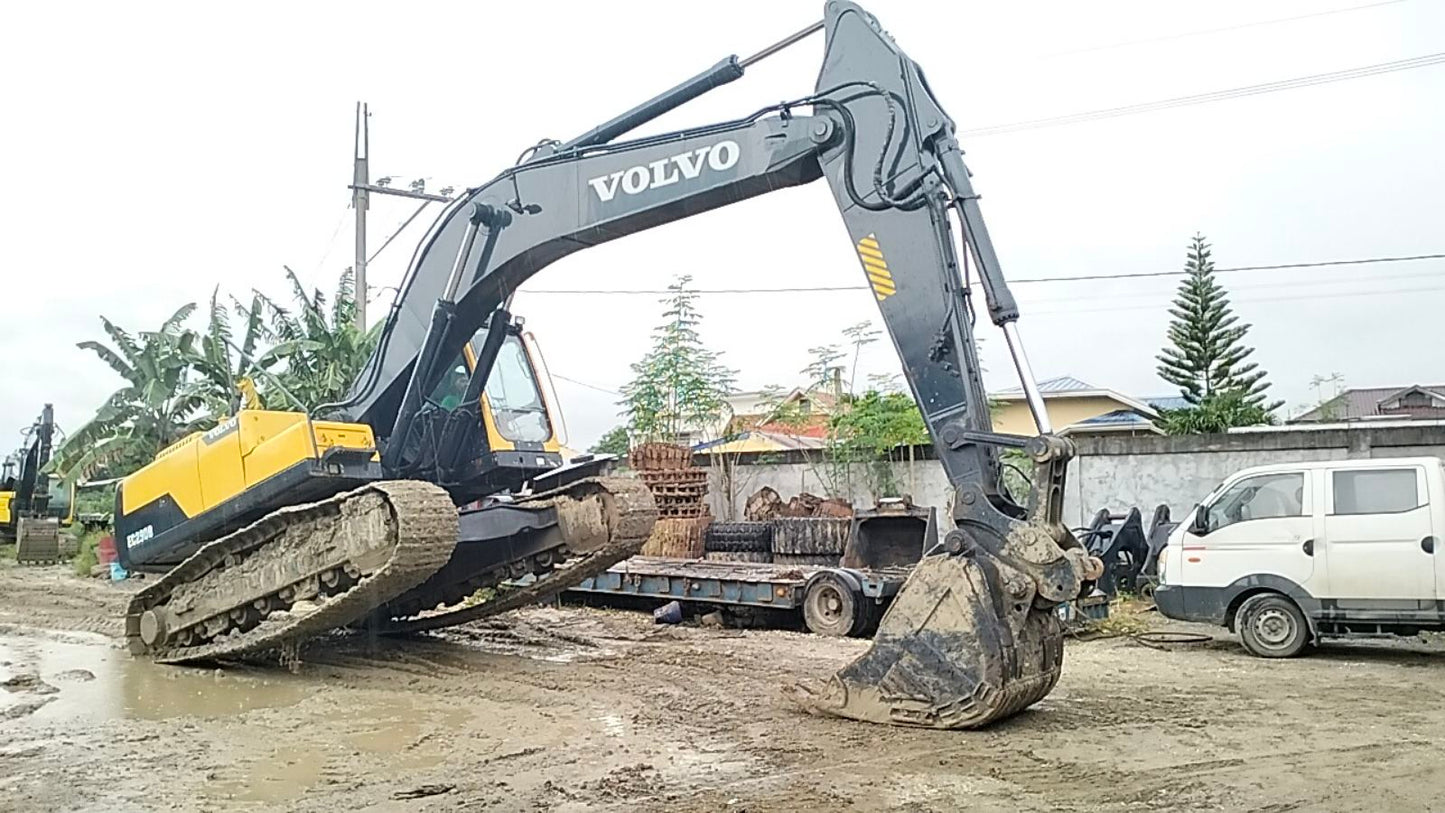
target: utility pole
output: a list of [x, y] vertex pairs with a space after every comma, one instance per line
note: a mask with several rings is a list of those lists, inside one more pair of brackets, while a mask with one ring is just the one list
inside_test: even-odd
[[355, 318], [358, 331], [364, 334], [366, 330], [366, 306], [368, 299], [368, 292], [366, 272], [367, 260], [366, 225], [366, 214], [369, 203], [369, 112], [366, 104], [358, 102], [357, 107], [354, 143], [354, 160], [352, 189], [356, 223], [355, 230], [354, 284], [357, 304]]
[[[449, 203], [455, 199], [450, 195], [454, 190], [449, 186], [439, 190], [439, 194], [426, 193], [424, 180], [412, 181], [409, 189], [389, 188], [392, 177], [381, 177], [372, 185], [369, 174], [369, 109], [367, 103], [357, 102], [354, 142], [353, 180], [349, 187], [353, 194], [352, 205], [355, 211], [355, 255], [353, 268], [357, 305], [355, 319], [358, 330], [364, 333], [366, 329], [366, 306], [368, 299], [367, 268], [369, 260], [379, 254], [432, 202]], [[423, 201], [418, 208], [377, 250], [375, 255], [367, 256], [366, 223], [370, 197], [373, 193]]]

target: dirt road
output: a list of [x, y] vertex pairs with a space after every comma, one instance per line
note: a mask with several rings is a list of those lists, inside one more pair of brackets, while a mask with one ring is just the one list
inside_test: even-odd
[[1428, 810], [1445, 787], [1437, 764], [1445, 729], [1445, 654], [1426, 644], [1331, 646], [1308, 658], [1275, 663], [1249, 658], [1227, 637], [1200, 647], [1159, 652], [1122, 639], [1070, 643], [1059, 689], [1028, 713], [987, 731], [946, 733], [887, 728], [804, 715], [790, 704], [780, 689], [793, 678], [826, 676], [867, 645], [797, 633], [654, 626], [647, 615], [616, 611], [540, 608], [507, 616], [504, 622], [406, 642], [351, 640], [312, 646], [299, 675], [254, 666], [225, 671], [159, 667], [129, 658], [115, 638], [125, 589], [51, 570], [10, 568], [0, 568], [0, 808], [11, 810], [288, 810], [311, 811], [593, 810], [662, 811], [933, 810]]

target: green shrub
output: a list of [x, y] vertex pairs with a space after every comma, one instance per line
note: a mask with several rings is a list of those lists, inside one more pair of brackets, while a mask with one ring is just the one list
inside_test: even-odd
[[75, 573], [79, 576], [89, 577], [93, 567], [99, 563], [98, 554], [98, 544], [101, 538], [110, 533], [110, 529], [96, 529], [81, 532], [79, 539], [79, 552], [72, 562]]

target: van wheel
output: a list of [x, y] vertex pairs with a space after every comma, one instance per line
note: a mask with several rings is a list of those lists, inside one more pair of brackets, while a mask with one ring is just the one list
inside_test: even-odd
[[1269, 658], [1287, 658], [1299, 654], [1309, 642], [1309, 630], [1303, 614], [1295, 603], [1286, 597], [1278, 594], [1263, 594], [1249, 598], [1238, 610], [1235, 625], [1245, 649], [1255, 656]]

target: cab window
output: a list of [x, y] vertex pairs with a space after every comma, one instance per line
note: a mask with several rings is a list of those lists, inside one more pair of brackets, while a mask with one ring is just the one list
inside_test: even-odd
[[544, 443], [552, 437], [552, 428], [525, 349], [519, 337], [509, 335], [502, 343], [485, 389], [497, 430], [506, 440]]
[[470, 377], [469, 371], [463, 357], [459, 355], [456, 362], [434, 389], [430, 396], [430, 400], [448, 411], [455, 409], [460, 403], [465, 393]]
[[1207, 530], [1211, 532], [1242, 522], [1261, 519], [1303, 516], [1304, 474], [1299, 472], [1256, 475], [1242, 479], [1229, 487], [1208, 507]]

